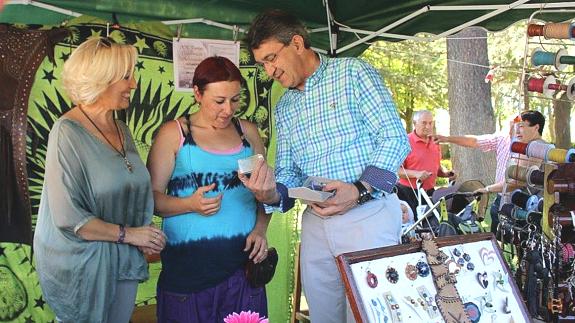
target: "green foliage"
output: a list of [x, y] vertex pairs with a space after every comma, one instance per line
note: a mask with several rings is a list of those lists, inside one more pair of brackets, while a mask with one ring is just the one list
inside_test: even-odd
[[520, 90], [521, 71], [523, 67], [525, 46], [525, 31], [527, 27], [526, 21], [522, 21], [511, 26], [503, 31], [495, 33], [488, 33], [489, 60], [492, 67], [497, 67], [491, 84], [492, 94], [492, 103], [496, 120], [497, 128], [500, 129], [507, 127], [506, 121], [518, 112], [523, 109], [523, 100]]
[[[412, 115], [414, 111], [425, 109], [432, 110], [439, 109], [448, 109], [447, 90], [447, 59], [445, 38], [430, 43], [424, 39], [429, 36], [421, 35], [422, 41], [376, 42], [360, 56], [374, 66], [380, 72], [392, 94], [401, 117], [404, 121], [408, 132], [412, 130]], [[530, 59], [531, 52], [537, 47], [541, 47], [546, 51], [555, 52], [561, 47], [565, 47], [561, 40], [552, 43], [534, 44], [537, 40], [531, 39], [526, 51], [526, 35], [527, 21], [521, 21], [500, 32], [489, 32], [487, 40], [489, 51], [488, 55], [491, 68], [496, 67], [493, 80], [491, 82], [492, 104], [498, 130], [507, 127], [507, 120], [526, 108], [520, 88], [521, 78], [525, 58]], [[536, 93], [530, 93], [528, 109], [541, 111], [549, 121], [543, 136], [548, 139], [554, 137], [548, 133], [553, 128], [552, 115], [552, 100], [547, 99]], [[526, 72], [530, 75], [538, 74], [532, 68], [531, 63], [527, 61]], [[570, 73], [557, 75], [563, 84], [569, 82], [564, 77], [571, 77]]]
[[[548, 52], [555, 52], [561, 48], [565, 48], [565, 44], [571, 45], [572, 40], [557, 40], [547, 41], [543, 39], [530, 38], [526, 49], [526, 37], [527, 21], [523, 20], [500, 32], [488, 34], [489, 59], [492, 66], [497, 66], [492, 84], [492, 100], [498, 129], [506, 128], [508, 120], [519, 112], [526, 109], [537, 110], [544, 114], [547, 120], [543, 135], [547, 140], [554, 141], [554, 135], [552, 131], [554, 126], [553, 101], [538, 93], [530, 92], [527, 106], [521, 91], [521, 77], [523, 70], [527, 77], [540, 76], [555, 72], [555, 68], [551, 66], [535, 69], [530, 62], [532, 52], [536, 48], [541, 48]], [[568, 73], [555, 73], [555, 75], [562, 84], [566, 84], [573, 75]], [[524, 59], [528, 59], [523, 69]]]
[[412, 116], [414, 111], [425, 109], [430, 110], [447, 107], [447, 81], [445, 40], [431, 42], [423, 41], [419, 42], [411, 41], [397, 42], [376, 42], [360, 56], [375, 67], [383, 77], [387, 86], [390, 90], [397, 105], [399, 114], [406, 124], [407, 132], [412, 130]]
[[451, 170], [452, 168], [452, 163], [450, 159], [442, 159], [440, 162], [441, 165], [446, 169]]
[[[436, 182], [436, 187], [440, 187], [447, 186], [448, 184], [448, 179], [446, 178], [441, 177], [437, 177]], [[440, 162], [444, 169], [448, 170], [452, 170], [452, 164], [450, 159], [442, 159]]]
[[446, 178], [441, 177], [437, 177], [436, 182], [436, 187], [444, 187], [448, 185], [448, 179]]

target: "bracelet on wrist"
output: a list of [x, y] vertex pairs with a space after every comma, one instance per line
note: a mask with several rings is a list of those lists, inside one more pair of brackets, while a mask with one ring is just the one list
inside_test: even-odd
[[278, 200], [274, 203], [265, 203], [271, 206], [280, 206], [282, 200], [282, 196], [280, 192], [276, 189], [275, 193], [273, 198], [278, 197]]
[[121, 244], [123, 244], [125, 239], [126, 233], [125, 225], [121, 224], [119, 226], [119, 230], [118, 241], [117, 239], [116, 243]]

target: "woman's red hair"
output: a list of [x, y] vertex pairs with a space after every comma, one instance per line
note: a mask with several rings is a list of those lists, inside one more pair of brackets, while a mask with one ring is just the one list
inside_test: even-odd
[[200, 93], [203, 94], [205, 89], [208, 84], [217, 82], [228, 81], [237, 81], [241, 83], [243, 79], [240, 72], [239, 68], [228, 59], [224, 57], [215, 56], [204, 59], [196, 68], [193, 79], [193, 85], [198, 87]]

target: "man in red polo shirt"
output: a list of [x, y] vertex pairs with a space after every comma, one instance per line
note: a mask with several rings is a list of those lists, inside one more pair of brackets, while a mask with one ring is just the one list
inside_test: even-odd
[[434, 189], [437, 177], [449, 177], [450, 180], [455, 178], [455, 174], [451, 171], [446, 170], [440, 165], [441, 155], [441, 151], [439, 145], [433, 142], [432, 137], [434, 128], [434, 121], [432, 113], [427, 110], [416, 111], [413, 117], [414, 130], [408, 135], [411, 151], [405, 160], [398, 172], [400, 179], [397, 185], [399, 198], [407, 202], [417, 216], [416, 208], [418, 204], [416, 195], [417, 185], [417, 180], [422, 181], [422, 187], [430, 196]]

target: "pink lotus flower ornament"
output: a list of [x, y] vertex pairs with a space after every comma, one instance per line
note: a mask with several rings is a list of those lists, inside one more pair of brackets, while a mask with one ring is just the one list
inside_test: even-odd
[[224, 319], [224, 323], [269, 323], [269, 320], [264, 317], [260, 317], [259, 314], [260, 313], [248, 311], [247, 312], [243, 311], [239, 314], [234, 312], [230, 314], [225, 318]]

